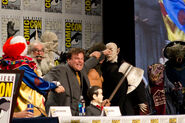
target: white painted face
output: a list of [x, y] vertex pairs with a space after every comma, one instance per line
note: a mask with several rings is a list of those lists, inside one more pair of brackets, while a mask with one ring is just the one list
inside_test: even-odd
[[98, 90], [98, 94], [95, 98], [96, 102], [98, 103], [102, 103], [103, 99], [103, 94], [102, 89], [98, 89], [97, 92]]
[[106, 43], [106, 48], [112, 51], [110, 55], [107, 56], [107, 61], [113, 62], [113, 61], [117, 62], [118, 55], [119, 51], [118, 53], [118, 48], [116, 44], [114, 43], [108, 43], [107, 45]]

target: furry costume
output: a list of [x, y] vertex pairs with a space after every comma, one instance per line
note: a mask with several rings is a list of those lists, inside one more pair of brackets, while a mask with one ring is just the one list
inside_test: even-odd
[[[168, 60], [165, 65], [166, 73], [169, 80], [174, 84], [176, 82], [180, 82], [182, 85], [182, 92], [185, 97], [185, 42], [181, 41], [174, 41], [170, 43], [165, 47], [164, 52], [164, 56], [169, 59]], [[179, 112], [180, 114], [184, 114], [185, 112], [185, 100], [183, 100], [183, 102], [184, 104], [179, 106], [180, 108], [179, 107]]]
[[56, 54], [59, 55], [60, 55], [58, 51], [58, 38], [56, 34], [52, 32], [48, 31], [46, 31], [42, 34], [41, 38], [41, 42], [43, 42], [45, 46], [45, 56], [48, 62], [49, 60], [50, 64], [54, 65], [54, 58]]

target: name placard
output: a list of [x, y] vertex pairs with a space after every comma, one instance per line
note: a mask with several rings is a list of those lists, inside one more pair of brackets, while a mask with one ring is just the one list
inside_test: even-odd
[[70, 107], [68, 106], [51, 106], [49, 110], [49, 117], [54, 117], [67, 116], [72, 116]]
[[119, 106], [111, 106], [109, 107], [104, 107], [103, 109], [106, 116], [121, 116], [121, 114]]

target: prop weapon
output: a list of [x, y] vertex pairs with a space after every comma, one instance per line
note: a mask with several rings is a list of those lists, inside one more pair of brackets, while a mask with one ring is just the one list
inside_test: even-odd
[[133, 66], [130, 64], [126, 62], [123, 62], [118, 71], [119, 72], [123, 73], [123, 76], [114, 90], [109, 98], [110, 102], [122, 84], [125, 80], [126, 78], [128, 81], [128, 87], [127, 94], [131, 92], [137, 88], [137, 87], [140, 83], [142, 79], [144, 72], [144, 70]]

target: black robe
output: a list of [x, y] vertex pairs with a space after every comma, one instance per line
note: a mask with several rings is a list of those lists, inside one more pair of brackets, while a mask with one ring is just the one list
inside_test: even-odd
[[[123, 74], [119, 72], [118, 73], [119, 65], [120, 64], [116, 63], [104, 62], [102, 65], [102, 73], [104, 80], [102, 87], [103, 91], [104, 98], [107, 99], [108, 99], [116, 87], [120, 80], [123, 76]], [[111, 101], [111, 106], [119, 106], [120, 108], [121, 113], [123, 114], [124, 110], [123, 107], [125, 102], [127, 89], [128, 85], [127, 81], [125, 81], [120, 87], [115, 95]]]

